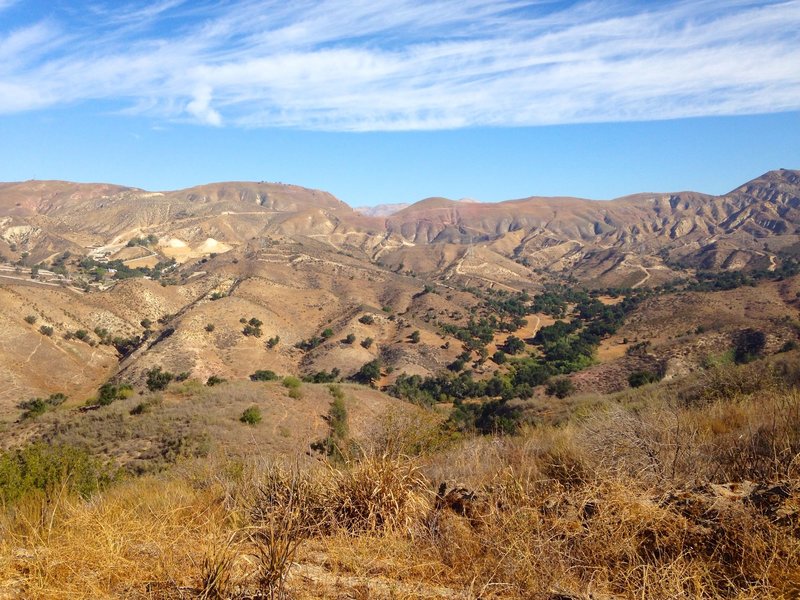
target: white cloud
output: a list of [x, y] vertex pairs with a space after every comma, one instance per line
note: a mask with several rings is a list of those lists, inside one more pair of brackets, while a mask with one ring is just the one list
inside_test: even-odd
[[0, 113], [92, 100], [117, 101], [128, 112], [151, 115], [158, 120], [191, 120], [208, 125], [269, 126], [362, 131], [532, 125], [757, 113], [800, 109], [800, 1], [705, 0], [662, 2], [646, 11], [637, 4], [581, 2], [563, 10], [551, 2], [444, 0], [421, 3], [414, 0], [294, 0], [245, 0], [232, 4], [162, 0], [136, 9], [94, 12], [98, 24], [89, 31], [39, 22], [0, 35], [0, 89], [13, 92], [12, 98], [0, 93]]
[[211, 107], [211, 101], [212, 93], [210, 87], [204, 86], [199, 89], [195, 92], [194, 97], [187, 105], [186, 109], [189, 114], [193, 115], [196, 119], [202, 123], [219, 127], [222, 123], [221, 115]]

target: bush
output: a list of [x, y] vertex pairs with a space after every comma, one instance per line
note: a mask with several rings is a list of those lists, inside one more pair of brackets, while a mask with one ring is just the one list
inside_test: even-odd
[[49, 336], [47, 337], [52, 336], [54, 331], [53, 327], [44, 325], [42, 325], [39, 330], [42, 335]]
[[259, 423], [262, 419], [262, 414], [260, 410], [257, 406], [251, 406], [243, 411], [242, 415], [240, 417], [240, 422], [250, 425], [255, 425]]
[[301, 387], [301, 381], [297, 377], [291, 376], [286, 376], [282, 382], [283, 386], [289, 390], [289, 397], [294, 399], [298, 399], [302, 396]]
[[212, 323], [208, 323], [205, 327], [205, 331], [210, 333], [214, 331], [215, 329], [215, 325]]
[[255, 381], [270, 381], [274, 380], [278, 378], [277, 374], [273, 371], [269, 370], [258, 370], [249, 376], [250, 380]]
[[27, 315], [24, 319], [26, 323], [33, 325], [37, 321], [37, 317], [34, 315]]
[[276, 335], [276, 336], [269, 338], [266, 343], [267, 348], [271, 349], [278, 345], [280, 341], [280, 337]]
[[245, 326], [242, 333], [246, 336], [261, 337], [262, 333], [261, 326], [264, 323], [255, 317], [252, 317], [248, 322], [243, 318], [239, 321], [245, 323]]
[[553, 378], [547, 383], [546, 390], [546, 394], [561, 399], [565, 398], [570, 395], [575, 391], [575, 387], [572, 381], [565, 377]]
[[35, 418], [55, 407], [63, 403], [68, 398], [62, 393], [55, 393], [45, 399], [39, 398], [34, 398], [21, 402], [17, 406], [24, 411], [21, 416], [22, 420]]
[[353, 344], [356, 340], [356, 336], [352, 333], [350, 333], [343, 339], [343, 343], [348, 344]]
[[367, 337], [361, 341], [361, 346], [366, 349], [369, 349], [372, 345], [374, 341], [372, 337]]
[[506, 361], [506, 355], [502, 350], [498, 350], [492, 355], [492, 359], [496, 364], [501, 365], [505, 363]]
[[366, 315], [362, 315], [359, 319], [359, 322], [366, 325], [370, 325], [374, 323], [374, 317], [370, 314], [364, 314]]
[[326, 328], [326, 329], [322, 331], [321, 336], [323, 339], [327, 339], [333, 336], [334, 334], [333, 330], [330, 328]]
[[367, 385], [373, 385], [375, 381], [379, 379], [381, 375], [381, 362], [377, 359], [364, 364], [351, 378], [355, 381]]
[[215, 375], [212, 375], [207, 379], [206, 386], [211, 387], [221, 384], [226, 382], [227, 380], [219, 377]]
[[130, 385], [124, 384], [116, 385], [109, 382], [101, 386], [98, 391], [98, 396], [96, 402], [97, 405], [106, 406], [119, 399], [124, 399], [130, 397], [133, 393], [133, 389]]
[[160, 367], [155, 367], [147, 372], [147, 376], [146, 385], [150, 391], [157, 391], [166, 389], [167, 387], [174, 377], [172, 373], [165, 371]]
[[628, 379], [629, 385], [634, 388], [659, 381], [660, 377], [658, 374], [647, 371], [637, 371], [632, 373], [631, 373]]
[[738, 333], [735, 342], [734, 355], [734, 359], [737, 364], [743, 364], [751, 361], [763, 355], [764, 350], [766, 343], [766, 337], [764, 333], [760, 331], [751, 329], [746, 329]]
[[419, 343], [420, 339], [420, 334], [419, 330], [416, 330], [410, 334], [409, 338], [411, 343], [415, 343], [413, 344]]
[[60, 494], [65, 487], [68, 492], [86, 497], [109, 484], [113, 478], [112, 472], [82, 449], [66, 446], [50, 446], [39, 442], [21, 449], [0, 453], [0, 505], [12, 504], [33, 493], [43, 493], [48, 500], [53, 494]]

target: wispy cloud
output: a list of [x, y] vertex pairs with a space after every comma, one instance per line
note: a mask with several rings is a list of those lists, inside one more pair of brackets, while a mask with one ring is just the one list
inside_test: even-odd
[[0, 34], [0, 114], [94, 100], [115, 102], [124, 111], [150, 115], [159, 120], [187, 120], [215, 126], [274, 127], [359, 131], [531, 125], [760, 113], [800, 109], [800, 1], [694, 0], [654, 3], [643, 9], [639, 3], [584, 1], [576, 3], [466, 0], [413, 1], [320, 0], [215, 2], [164, 0], [120, 9], [99, 4], [86, 9], [83, 18], [21, 24]]

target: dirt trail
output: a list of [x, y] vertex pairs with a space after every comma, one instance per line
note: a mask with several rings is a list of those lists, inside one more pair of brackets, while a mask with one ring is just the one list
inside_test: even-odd
[[651, 276], [650, 271], [645, 267], [641, 265], [635, 265], [639, 268], [645, 273], [645, 277], [642, 280], [631, 286], [631, 289], [635, 289], [639, 287], [649, 280]]

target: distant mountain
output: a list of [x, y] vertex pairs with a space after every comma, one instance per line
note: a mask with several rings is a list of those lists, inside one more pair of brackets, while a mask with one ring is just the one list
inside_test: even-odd
[[770, 268], [776, 264], [778, 251], [794, 250], [800, 242], [800, 173], [792, 170], [771, 171], [721, 196], [691, 192], [638, 194], [608, 201], [561, 197], [551, 198], [532, 197], [495, 203], [429, 198], [410, 205], [394, 204], [354, 210], [327, 192], [284, 184], [240, 182], [215, 183], [177, 191], [153, 192], [113, 185], [39, 181], [0, 184], [0, 253], [13, 260], [25, 251], [32, 260], [43, 260], [58, 251], [85, 252], [86, 248], [109, 245], [146, 232], [166, 241], [176, 239], [187, 246], [200, 248], [209, 238], [232, 249], [266, 237], [315, 238], [343, 250], [358, 250], [368, 259], [425, 273], [452, 274], [457, 262], [463, 271], [477, 251], [487, 265], [502, 264], [512, 280], [524, 274], [508, 263], [565, 272], [597, 285], [635, 283], [646, 277], [651, 284], [675, 277], [674, 266], [708, 269]]
[[407, 203], [397, 203], [395, 204], [384, 204], [368, 207], [357, 207], [353, 210], [365, 215], [375, 217], [385, 217], [397, 213], [411, 205]]
[[[124, 186], [47, 181], [0, 183], [0, 370], [8, 380], [0, 393], [0, 418], [18, 418], [17, 401], [63, 391], [79, 404], [111, 378], [141, 383], [147, 370], [160, 367], [204, 381], [212, 375], [240, 380], [265, 367], [281, 374], [340, 370], [345, 377], [377, 357], [397, 373], [431, 374], [455, 362], [462, 351], [460, 343], [442, 344], [441, 322], [460, 322], [481, 314], [483, 292], [542, 289], [543, 283], [577, 281], [589, 287], [645, 287], [692, 276], [695, 270], [725, 271], [778, 268], [788, 256], [800, 254], [800, 171], [771, 171], [721, 196], [691, 192], [639, 194], [609, 201], [534, 197], [489, 204], [430, 197], [408, 206], [395, 206], [385, 215], [356, 211], [327, 192], [285, 184], [242, 182], [213, 183], [175, 191], [152, 192]], [[777, 322], [786, 302], [797, 304], [798, 288], [784, 283], [738, 293], [710, 309], [705, 300], [696, 300], [696, 309], [705, 311], [693, 326], [720, 325], [734, 305], [750, 316], [730, 323]], [[674, 298], [635, 324], [629, 339], [644, 338], [655, 325], [667, 341], [676, 332], [676, 323], [664, 324]], [[254, 318], [263, 323], [263, 337], [245, 334], [243, 324]], [[519, 336], [529, 338], [540, 323], [537, 316]], [[623, 369], [611, 379], [616, 386], [627, 377]], [[408, 335], [419, 329], [420, 343], [409, 343]], [[769, 311], [759, 298], [774, 295]], [[427, 285], [443, 293], [424, 293]], [[264, 343], [276, 336], [275, 348]]]

